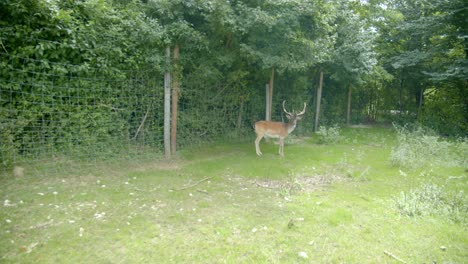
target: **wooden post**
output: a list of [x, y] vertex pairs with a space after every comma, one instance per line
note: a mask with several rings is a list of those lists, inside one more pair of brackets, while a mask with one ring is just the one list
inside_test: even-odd
[[266, 87], [266, 99], [265, 97], [266, 106], [265, 119], [266, 121], [270, 121], [271, 119], [271, 111], [270, 98], [269, 94], [270, 94], [269, 84], [266, 84], [265, 89]]
[[166, 47], [166, 70], [164, 76], [164, 145], [165, 157], [169, 159], [171, 155], [170, 150], [170, 107], [171, 85], [170, 61], [170, 47]]
[[269, 121], [270, 121], [272, 117], [272, 104], [274, 81], [275, 69], [273, 65], [271, 69], [271, 74], [269, 84], [269, 118], [268, 122]]
[[317, 94], [317, 98], [316, 111], [315, 122], [314, 131], [317, 132], [319, 127], [320, 106], [321, 100], [322, 91], [323, 81], [323, 71], [321, 71], [320, 74], [319, 89], [318, 87]]
[[179, 78], [180, 76], [180, 72], [178, 68], [179, 52], [179, 46], [177, 43], [174, 48], [174, 52], [173, 56], [174, 62], [173, 61], [172, 95], [172, 110], [171, 115], [172, 113], [171, 124], [171, 154], [176, 154], [177, 139], [176, 141], [177, 133], [177, 127], [178, 105], [178, 98], [180, 86], [180, 82]]
[[347, 119], [346, 117], [347, 126], [351, 125], [350, 124], [350, 120], [351, 106], [352, 91], [352, 87], [350, 83], [349, 86], [348, 97], [347, 114]]

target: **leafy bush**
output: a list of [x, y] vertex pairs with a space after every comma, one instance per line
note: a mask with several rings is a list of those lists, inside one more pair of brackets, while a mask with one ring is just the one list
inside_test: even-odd
[[466, 139], [461, 139], [457, 141], [451, 141], [443, 140], [432, 131], [421, 127], [410, 128], [409, 126], [405, 126], [401, 127], [394, 125], [397, 132], [397, 145], [391, 150], [391, 161], [393, 165], [408, 168], [416, 168], [428, 165], [441, 166], [466, 166], [465, 156], [468, 143]]
[[338, 143], [342, 139], [340, 127], [337, 125], [333, 125], [335, 126], [329, 127], [321, 126], [317, 132], [319, 143], [324, 144], [331, 144]]
[[394, 205], [401, 215], [413, 217], [414, 216], [424, 216], [435, 215], [447, 217], [456, 222], [465, 221], [468, 211], [467, 201], [462, 190], [458, 193], [448, 192], [438, 185], [426, 183], [421, 186], [420, 188], [411, 190], [407, 192], [402, 191], [399, 196], [394, 197]]

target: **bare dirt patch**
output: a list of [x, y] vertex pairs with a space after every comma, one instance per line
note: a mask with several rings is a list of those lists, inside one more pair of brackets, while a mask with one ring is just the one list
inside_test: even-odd
[[289, 192], [310, 192], [316, 190], [322, 189], [327, 186], [334, 183], [341, 182], [349, 180], [349, 178], [343, 175], [336, 174], [330, 173], [325, 174], [307, 175], [300, 175], [296, 177], [292, 177], [285, 180], [279, 180], [257, 179], [252, 182], [259, 187], [264, 188], [272, 189], [281, 191], [285, 190]]

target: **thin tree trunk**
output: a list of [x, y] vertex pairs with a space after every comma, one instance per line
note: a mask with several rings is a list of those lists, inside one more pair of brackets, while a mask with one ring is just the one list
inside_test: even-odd
[[320, 74], [319, 89], [318, 87], [317, 93], [317, 97], [316, 112], [314, 129], [316, 133], [318, 130], [319, 124], [320, 108], [322, 92], [323, 80], [323, 71], [321, 71]]
[[350, 121], [351, 107], [352, 91], [352, 87], [350, 83], [349, 85], [348, 97], [347, 114], [347, 119], [346, 117], [347, 126], [350, 126]]
[[173, 85], [172, 90], [172, 107], [171, 130], [171, 153], [174, 154], [176, 153], [177, 139], [177, 127], [178, 105], [178, 97], [180, 89], [180, 82], [179, 78], [180, 72], [178, 68], [179, 52], [179, 46], [177, 43], [174, 49], [173, 60], [174, 58], [173, 67], [174, 71], [172, 85]]
[[399, 114], [400, 118], [403, 112], [403, 89], [404, 81], [403, 76], [400, 81], [399, 94]]
[[270, 95], [270, 91], [269, 84], [266, 84], [265, 89], [266, 87], [266, 94], [265, 92], [266, 97], [265, 99], [266, 105], [265, 120], [267, 121], [271, 121], [271, 112]]
[[170, 47], [166, 47], [166, 70], [164, 76], [164, 146], [165, 156], [166, 158], [170, 158], [171, 154], [170, 141], [170, 108], [171, 86], [171, 74], [169, 69], [170, 63]]
[[418, 118], [421, 119], [422, 112], [422, 108], [424, 103], [424, 88], [421, 88], [420, 90], [419, 99], [418, 114]]
[[273, 65], [271, 69], [271, 74], [269, 84], [269, 107], [270, 105], [269, 113], [269, 117], [271, 121], [272, 113], [272, 103], [274, 83], [274, 80], [275, 70]]

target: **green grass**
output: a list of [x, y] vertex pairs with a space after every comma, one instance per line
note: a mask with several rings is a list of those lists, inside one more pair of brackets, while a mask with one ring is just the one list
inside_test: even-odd
[[[400, 172], [400, 168], [392, 167], [389, 158], [391, 149], [397, 139], [390, 128], [356, 128], [342, 130], [343, 141], [332, 145], [319, 145], [314, 137], [291, 140], [285, 147], [285, 158], [279, 157], [277, 144], [261, 142], [263, 157], [256, 157], [253, 143], [222, 143], [181, 151], [176, 159], [166, 162], [162, 160], [108, 164], [90, 167], [75, 165], [71, 171], [64, 168], [53, 173], [24, 164], [25, 174], [16, 178], [11, 175], [1, 175], [0, 248], [0, 262], [5, 263], [399, 263], [392, 255], [408, 263], [467, 263], [468, 257], [467, 212], [463, 213], [465, 220], [455, 221], [442, 215], [408, 217], [400, 214], [394, 205], [394, 197], [429, 182], [444, 186], [447, 191], [468, 191], [466, 167], [434, 167]], [[307, 258], [299, 257], [300, 252], [307, 254]]]

